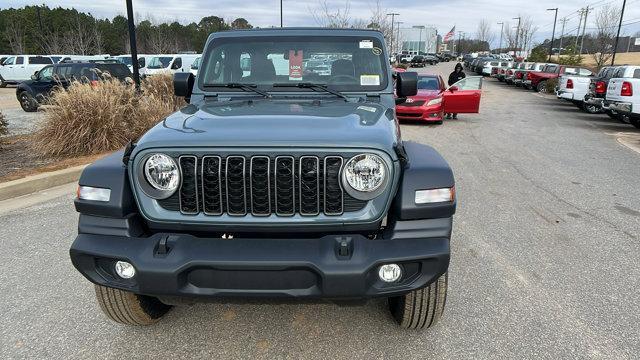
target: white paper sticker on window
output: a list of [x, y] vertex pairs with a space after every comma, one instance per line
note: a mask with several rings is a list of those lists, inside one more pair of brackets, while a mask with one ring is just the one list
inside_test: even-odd
[[376, 108], [375, 107], [365, 106], [360, 106], [356, 109], [361, 110], [362, 110], [374, 113], [376, 112]]
[[361, 49], [372, 49], [373, 47], [373, 42], [370, 40], [362, 40], [361, 42], [360, 40], [359, 47]]
[[361, 75], [360, 78], [360, 82], [361, 86], [379, 86], [380, 84], [380, 76], [378, 75]]

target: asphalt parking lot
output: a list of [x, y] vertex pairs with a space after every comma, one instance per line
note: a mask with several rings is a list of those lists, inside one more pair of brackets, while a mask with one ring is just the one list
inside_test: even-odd
[[[403, 138], [433, 145], [450, 162], [456, 175], [459, 208], [455, 219], [447, 306], [440, 325], [422, 332], [401, 330], [393, 322], [382, 300], [370, 301], [366, 306], [342, 307], [331, 304], [200, 304], [174, 308], [157, 326], [135, 329], [117, 325], [104, 318], [94, 299], [93, 288], [71, 265], [67, 251], [76, 233], [77, 217], [72, 205], [72, 186], [57, 191], [64, 194], [34, 205], [31, 197], [0, 203], [0, 301], [2, 308], [0, 347], [5, 358], [270, 358], [296, 359], [463, 358], [535, 359], [584, 358], [633, 359], [640, 350], [640, 154], [617, 141], [622, 137], [640, 142], [640, 131], [602, 115], [591, 115], [580, 112], [571, 104], [486, 80], [480, 115], [463, 115], [440, 126], [403, 124]], [[447, 63], [419, 70], [447, 75], [455, 63]]]

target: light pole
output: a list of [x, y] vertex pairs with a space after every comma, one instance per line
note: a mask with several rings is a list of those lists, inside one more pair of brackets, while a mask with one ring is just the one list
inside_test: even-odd
[[564, 32], [566, 23], [568, 20], [565, 16], [562, 20], [561, 18], [562, 26], [562, 27], [560, 39], [560, 43], [558, 53], [558, 59], [560, 56], [562, 51], [563, 41]]
[[399, 16], [401, 14], [397, 13], [388, 13], [387, 16], [391, 16], [392, 17], [391, 28], [391, 38], [390, 40], [391, 44], [390, 45], [391, 51], [393, 54], [394, 40], [394, 35], [393, 37], [394, 29], [394, 24], [395, 16]]
[[518, 17], [513, 18], [513, 20], [518, 20], [516, 35], [515, 47], [514, 54], [517, 59], [517, 54], [519, 42], [520, 28], [521, 22], [521, 18], [520, 16]]
[[[617, 49], [619, 38], [621, 28], [624, 14], [624, 12], [626, 5], [626, 0], [623, 0], [623, 7], [622, 7], [620, 19], [615, 43], [613, 51], [613, 54], [611, 63], [612, 67], [614, 65]], [[629, 40], [630, 42], [630, 37]]]
[[135, 26], [133, 14], [132, 0], [126, 0], [127, 14], [128, 26], [130, 41], [130, 48], [132, 60], [132, 64], [133, 74], [136, 90], [140, 92], [140, 80], [138, 62], [137, 52], [136, 37]]
[[413, 26], [413, 28], [416, 28], [420, 30], [419, 33], [418, 51], [418, 54], [416, 55], [420, 55], [420, 53], [422, 45], [422, 30], [426, 28], [425, 26]]
[[582, 56], [583, 45], [584, 43], [584, 39], [586, 28], [587, 20], [590, 9], [590, 8], [588, 5], [585, 10], [585, 12], [583, 26], [581, 41], [580, 48], [579, 56]]
[[461, 31], [459, 31], [458, 34], [458, 47], [457, 51], [459, 56], [462, 52], [461, 41], [462, 38], [464, 38], [465, 32]]
[[547, 11], [555, 11], [554, 24], [553, 28], [552, 37], [549, 50], [549, 54], [548, 61], [551, 62], [551, 57], [553, 50], [553, 45], [555, 38], [555, 33], [557, 20], [558, 8], [549, 8], [551, 9], [547, 9]]
[[403, 24], [404, 24], [404, 22], [398, 21], [397, 23], [396, 21], [397, 27], [396, 39], [397, 45], [396, 44], [397, 49], [397, 53], [401, 53], [403, 47], [400, 41], [400, 25]]
[[280, 0], [280, 26], [282, 29], [283, 25], [283, 0]]
[[496, 24], [501, 25], [501, 31], [500, 36], [499, 49], [503, 48], [502, 47], [502, 43], [504, 28], [504, 22], [499, 22]]

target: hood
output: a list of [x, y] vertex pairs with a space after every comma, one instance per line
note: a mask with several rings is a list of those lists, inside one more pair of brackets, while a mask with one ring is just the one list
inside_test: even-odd
[[137, 143], [136, 152], [147, 148], [172, 147], [326, 147], [330, 148], [347, 147], [375, 148], [387, 152], [395, 159], [394, 148], [400, 136], [393, 115], [393, 110], [378, 103], [368, 102], [346, 102], [340, 99], [333, 100], [279, 100], [267, 99], [219, 101], [211, 99], [190, 105], [171, 115], [148, 131]]
[[419, 89], [417, 95], [413, 96], [413, 98], [420, 99], [432, 99], [437, 97], [441, 94], [440, 90]]

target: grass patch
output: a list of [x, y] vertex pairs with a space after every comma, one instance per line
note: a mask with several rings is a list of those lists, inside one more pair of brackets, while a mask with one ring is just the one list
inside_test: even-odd
[[8, 124], [1, 111], [0, 113], [0, 136], [3, 135], [7, 135], [8, 133]]
[[50, 101], [53, 106], [47, 110], [45, 120], [34, 135], [33, 147], [38, 154], [49, 157], [61, 157], [91, 155], [119, 149], [131, 140], [135, 140], [166, 116], [185, 105], [183, 100], [174, 96], [172, 79], [171, 75], [156, 75], [143, 81], [140, 93], [136, 93], [133, 86], [113, 79], [107, 79], [97, 85], [86, 84], [75, 82], [66, 90], [55, 91]]

